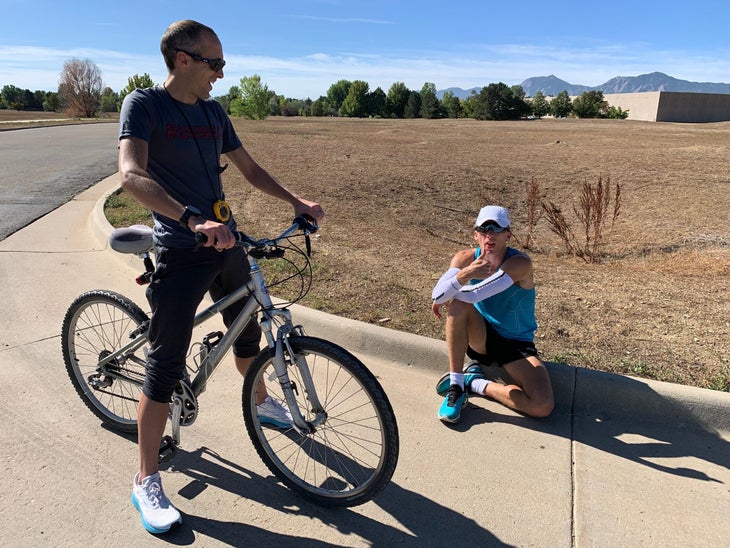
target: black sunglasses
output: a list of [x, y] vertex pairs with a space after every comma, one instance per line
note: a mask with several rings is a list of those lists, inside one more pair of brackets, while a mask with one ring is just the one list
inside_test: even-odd
[[179, 48], [175, 48], [175, 52], [182, 52], [193, 58], [194, 60], [208, 64], [211, 70], [218, 72], [223, 69], [226, 63], [225, 59], [209, 59], [193, 53], [187, 51]]
[[501, 233], [508, 230], [508, 227], [502, 227], [496, 224], [492, 223], [486, 223], [482, 225], [475, 227], [476, 231], [487, 234], [486, 233], [491, 230], [495, 233]]

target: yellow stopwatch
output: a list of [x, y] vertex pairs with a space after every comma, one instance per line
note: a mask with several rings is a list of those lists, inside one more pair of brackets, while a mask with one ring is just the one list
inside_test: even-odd
[[229, 206], [226, 201], [222, 200], [217, 200], [213, 205], [213, 211], [216, 218], [218, 220], [221, 222], [227, 222], [231, 217], [231, 210]]

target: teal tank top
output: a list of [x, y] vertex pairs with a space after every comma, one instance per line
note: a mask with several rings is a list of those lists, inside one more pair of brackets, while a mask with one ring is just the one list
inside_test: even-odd
[[[478, 302], [474, 305], [480, 313], [494, 328], [500, 335], [508, 339], [533, 342], [537, 326], [535, 315], [535, 288], [528, 290], [512, 284], [508, 289], [493, 296]], [[511, 257], [522, 252], [513, 248], [508, 247], [502, 264]], [[481, 248], [477, 247], [474, 255], [476, 260], [481, 253]], [[472, 285], [480, 282], [482, 280], [469, 280]]]

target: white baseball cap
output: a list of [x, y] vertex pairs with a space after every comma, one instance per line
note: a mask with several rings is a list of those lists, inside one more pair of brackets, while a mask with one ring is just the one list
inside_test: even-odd
[[495, 222], [501, 227], [506, 228], [510, 226], [510, 217], [507, 209], [501, 206], [489, 205], [482, 208], [479, 213], [474, 227], [482, 226], [486, 222], [491, 221]]

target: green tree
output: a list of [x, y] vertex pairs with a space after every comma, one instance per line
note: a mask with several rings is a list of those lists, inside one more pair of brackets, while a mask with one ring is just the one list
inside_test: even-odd
[[608, 107], [608, 103], [604, 99], [602, 91], [597, 91], [588, 91], [583, 93], [573, 101], [573, 113], [580, 118], [595, 118], [606, 112]]
[[348, 95], [352, 82], [343, 79], [331, 85], [327, 92], [327, 100], [329, 108], [336, 114], [338, 114], [343, 102]]
[[569, 116], [573, 108], [572, 102], [568, 94], [567, 90], [563, 90], [554, 98], [550, 102], [550, 114], [557, 118], [563, 118]]
[[617, 107], [613, 106], [609, 106], [606, 112], [606, 117], [610, 119], [626, 119], [629, 114], [629, 110], [624, 110], [619, 106]]
[[361, 80], [356, 80], [352, 82], [347, 95], [343, 101], [339, 111], [342, 116], [353, 117], [363, 117], [367, 116], [367, 97], [369, 93], [369, 84]]
[[4, 85], [0, 93], [2, 96], [3, 101], [9, 109], [22, 110], [24, 107], [23, 99], [24, 95], [23, 90], [13, 85]]
[[313, 102], [310, 111], [312, 116], [325, 116], [326, 110], [326, 97], [321, 96]]
[[275, 94], [272, 94], [269, 100], [269, 115], [276, 116], [281, 115], [281, 102], [284, 98]]
[[280, 114], [283, 116], [300, 116], [308, 112], [308, 100], [311, 105], [310, 99], [304, 100], [300, 99], [284, 98], [283, 95], [280, 99]]
[[436, 87], [434, 83], [426, 82], [423, 86], [420, 93], [421, 101], [420, 116], [425, 119], [434, 119], [440, 117], [441, 105], [436, 94]]
[[493, 107], [491, 97], [492, 93], [488, 91], [488, 86], [484, 86], [477, 95], [473, 97], [473, 106], [474, 118], [478, 120], [490, 120], [494, 119], [491, 111]]
[[543, 91], [537, 91], [534, 96], [531, 102], [531, 110], [532, 114], [538, 118], [542, 117], [549, 113], [550, 109], [549, 103], [542, 92]]
[[421, 100], [420, 93], [412, 90], [409, 95], [404, 112], [404, 118], [417, 118], [420, 116], [421, 108]]
[[390, 87], [386, 97], [386, 112], [389, 117], [404, 118], [406, 106], [411, 92], [410, 91], [403, 82], [395, 82]]
[[113, 88], [106, 86], [101, 94], [99, 110], [104, 113], [117, 112], [119, 111], [119, 95], [111, 89]]
[[89, 59], [72, 58], [64, 63], [63, 69], [60, 77], [58, 93], [61, 104], [69, 115], [75, 117], [94, 117], [99, 106], [101, 92], [103, 86], [101, 73], [97, 65]]
[[521, 101], [524, 101], [526, 97], [526, 93], [524, 90], [521, 85], [514, 85], [509, 89], [511, 89], [513, 96]]
[[36, 90], [33, 94], [34, 99], [33, 100], [34, 108], [38, 110], [44, 110], [44, 102], [46, 98], [47, 92], [39, 90]]
[[367, 110], [369, 115], [379, 117], [385, 117], [387, 97], [384, 91], [378, 86], [376, 90], [368, 94], [367, 101]]
[[501, 82], [494, 84], [490, 84], [481, 90], [476, 99], [476, 107], [475, 118], [483, 120], [501, 120], [518, 119], [529, 112], [529, 106], [520, 96], [519, 92], [522, 88], [519, 86], [518, 94], [516, 94], [514, 89]]
[[231, 114], [230, 106], [233, 100], [234, 100], [239, 96], [240, 92], [238, 86], [233, 85], [229, 88], [228, 92], [224, 95], [215, 97], [215, 100], [219, 102], [226, 112], [227, 114]]
[[270, 100], [275, 94], [269, 90], [268, 86], [262, 82], [260, 75], [254, 74], [253, 76], [247, 77], [243, 77], [240, 81], [240, 95], [231, 101], [230, 108], [232, 116], [241, 116], [248, 119], [259, 120], [264, 119], [270, 114]]
[[130, 93], [136, 89], [145, 89], [155, 86], [149, 74], [145, 73], [143, 75], [135, 74], [128, 78], [127, 86], [120, 91], [119, 96], [120, 102]]
[[461, 102], [462, 110], [465, 117], [470, 118], [477, 118], [477, 113], [479, 105], [479, 94], [476, 90], [472, 90], [469, 96]]
[[58, 92], [46, 92], [45, 97], [43, 103], [43, 110], [49, 112], [55, 112], [60, 109], [60, 105], [58, 96]]
[[298, 114], [301, 116], [311, 116], [311, 113], [313, 102], [309, 97], [303, 101], [302, 104], [299, 109]]
[[448, 118], [459, 118], [463, 116], [463, 108], [460, 99], [454, 95], [453, 91], [446, 91], [441, 100], [442, 105]]
[[35, 94], [28, 89], [23, 90], [22, 98], [23, 106], [24, 110], [40, 110], [42, 107], [40, 103], [36, 105], [36, 98]]
[[46, 97], [46, 91], [37, 90], [32, 92], [27, 88], [25, 91], [25, 110], [43, 110], [43, 101]]

